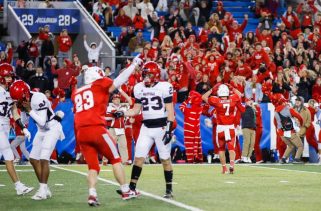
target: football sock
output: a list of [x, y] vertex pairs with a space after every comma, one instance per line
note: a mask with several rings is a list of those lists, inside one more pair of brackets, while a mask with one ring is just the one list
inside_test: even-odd
[[173, 171], [164, 171], [164, 173], [166, 184], [166, 192], [172, 192], [172, 183], [173, 175]]
[[227, 169], [226, 165], [222, 165], [222, 167], [223, 173], [227, 171]]
[[[141, 167], [134, 165], [133, 166], [131, 175], [131, 179], [134, 180], [138, 180], [140, 176], [142, 169]], [[130, 182], [129, 187], [131, 190], [135, 190], [136, 188], [136, 182]]]
[[43, 183], [40, 183], [40, 190], [44, 190], [44, 192], [47, 188], [47, 184]]
[[120, 188], [123, 193], [126, 192], [130, 191], [129, 190], [129, 185], [127, 184], [123, 184], [125, 185], [121, 185]]
[[89, 195], [92, 196], [97, 197], [97, 193], [95, 188], [89, 188]]
[[230, 166], [234, 168], [234, 160], [231, 160], [230, 162]]
[[16, 188], [18, 188], [22, 186], [23, 184], [19, 181], [18, 181], [14, 183]]

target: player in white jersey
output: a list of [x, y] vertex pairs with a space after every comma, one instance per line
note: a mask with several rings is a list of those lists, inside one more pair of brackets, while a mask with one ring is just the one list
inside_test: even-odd
[[7, 171], [13, 182], [14, 182], [17, 195], [23, 195], [33, 190], [33, 187], [28, 187], [21, 183], [19, 179], [15, 170], [13, 160], [14, 160], [14, 156], [10, 146], [9, 140], [10, 122], [11, 114], [16, 122], [21, 128], [26, 137], [30, 138], [30, 133], [25, 127], [22, 123], [16, 107], [8, 91], [7, 90], [9, 86], [12, 82], [14, 74], [13, 73], [13, 69], [11, 65], [7, 64], [1, 64], [0, 67], [0, 153], [4, 158]]
[[134, 108], [125, 112], [126, 113], [119, 112], [120, 116], [124, 115], [129, 117], [137, 115], [142, 111], [143, 118], [143, 122], [136, 145], [135, 152], [135, 158], [131, 176], [130, 188], [138, 193], [136, 190], [136, 185], [141, 173], [144, 161], [153, 144], [155, 143], [157, 147], [161, 161], [163, 165], [166, 184], [166, 191], [164, 198], [173, 198], [172, 189], [172, 185], [173, 171], [171, 161], [171, 149], [172, 127], [174, 120], [174, 111], [172, 99], [173, 92], [173, 88], [171, 84], [167, 82], [159, 82], [160, 74], [160, 69], [157, 63], [153, 62], [146, 62], [143, 67], [143, 82], [136, 84], [134, 88], [135, 103]]
[[36, 92], [32, 92], [27, 84], [20, 80], [16, 80], [10, 87], [10, 94], [13, 100], [16, 100], [20, 109], [28, 114], [36, 123], [38, 130], [35, 136], [33, 141], [33, 145], [32, 149], [30, 153], [30, 161], [35, 171], [37, 177], [40, 184], [40, 187], [36, 194], [31, 199], [38, 200], [43, 200], [51, 197], [51, 193], [47, 185], [49, 174], [50, 173], [49, 164], [50, 157], [53, 151], [58, 140], [63, 140], [64, 136], [62, 128], [60, 122], [63, 116], [63, 115], [60, 111], [60, 116], [56, 115], [53, 111], [50, 103], [46, 96], [42, 93]]

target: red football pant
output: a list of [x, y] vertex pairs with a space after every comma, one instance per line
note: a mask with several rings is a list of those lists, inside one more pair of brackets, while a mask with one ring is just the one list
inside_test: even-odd
[[279, 158], [280, 160], [283, 156], [287, 147], [288, 146], [284, 143], [279, 135], [277, 135], [277, 144], [276, 142], [277, 146], [277, 150], [279, 151]]
[[260, 146], [261, 137], [262, 137], [263, 128], [256, 128], [256, 135], [254, 148], [256, 159], [256, 161], [260, 161], [263, 160], [262, 156], [262, 152]]
[[107, 129], [103, 126], [99, 126], [84, 127], [77, 129], [77, 141], [79, 142], [80, 148], [83, 154], [88, 166], [88, 170], [96, 170], [98, 173], [100, 170], [98, 157], [98, 153], [99, 154], [107, 158], [111, 164], [115, 164], [121, 162], [121, 159], [117, 149], [116, 144], [113, 138], [109, 134]]
[[316, 140], [315, 133], [315, 128], [313, 124], [311, 122], [310, 127], [307, 128], [306, 133], [306, 139], [309, 145], [311, 145], [317, 152], [318, 150], [318, 141]]
[[130, 127], [125, 127], [125, 134], [127, 143], [128, 155], [128, 160], [132, 160], [132, 143], [133, 139], [132, 128]]
[[224, 153], [226, 148], [225, 146], [227, 143], [227, 149], [230, 151], [235, 151], [235, 143], [236, 145], [235, 136], [235, 129], [230, 129], [230, 134], [231, 140], [226, 141], [225, 139], [225, 135], [224, 132], [221, 132], [217, 134], [217, 143], [219, 150], [220, 151], [224, 151]]

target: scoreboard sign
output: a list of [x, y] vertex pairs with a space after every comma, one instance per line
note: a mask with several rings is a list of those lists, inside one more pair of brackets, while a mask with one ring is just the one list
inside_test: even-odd
[[38, 33], [40, 27], [44, 27], [45, 25], [49, 25], [51, 33], [60, 33], [63, 29], [67, 29], [69, 33], [78, 33], [80, 25], [80, 15], [79, 10], [75, 9], [25, 9], [15, 8], [14, 10], [20, 20], [24, 25], [30, 33]]

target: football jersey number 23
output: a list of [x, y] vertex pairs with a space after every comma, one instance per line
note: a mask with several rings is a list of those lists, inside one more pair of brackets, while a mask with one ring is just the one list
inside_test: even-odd
[[143, 111], [149, 111], [151, 107], [152, 110], [161, 110], [163, 107], [163, 105], [161, 97], [157, 96], [154, 97], [150, 98], [150, 102], [155, 102], [156, 105], [154, 105], [150, 106], [149, 101], [149, 99], [147, 98], [141, 98], [141, 102], [143, 107]]
[[88, 90], [81, 93], [80, 93], [75, 96], [76, 112], [80, 112], [84, 110], [87, 110], [93, 107], [94, 106], [94, 102], [93, 95], [92, 91]]

